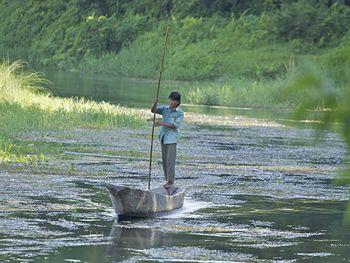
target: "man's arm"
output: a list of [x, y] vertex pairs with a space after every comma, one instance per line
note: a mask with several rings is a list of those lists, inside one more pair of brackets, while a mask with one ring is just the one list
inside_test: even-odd
[[184, 117], [183, 113], [179, 114], [174, 122], [174, 123], [158, 122], [155, 123], [156, 126], [164, 126], [171, 129], [177, 129], [179, 128], [182, 121], [183, 121]]
[[175, 129], [175, 125], [171, 123], [161, 122], [157, 122], [156, 121], [155, 126], [164, 126], [168, 128]]

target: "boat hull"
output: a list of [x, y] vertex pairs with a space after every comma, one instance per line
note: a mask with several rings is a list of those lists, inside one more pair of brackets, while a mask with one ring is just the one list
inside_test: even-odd
[[182, 207], [184, 202], [185, 192], [182, 188], [174, 187], [168, 190], [164, 188], [160, 188], [148, 190], [135, 189], [127, 187], [110, 184], [106, 186], [109, 192], [115, 213], [120, 217], [153, 217], [158, 214], [164, 213], [168, 213], [174, 210]]

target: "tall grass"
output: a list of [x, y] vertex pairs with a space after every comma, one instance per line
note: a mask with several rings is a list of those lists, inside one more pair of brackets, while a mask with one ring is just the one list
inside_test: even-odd
[[130, 127], [135, 128], [143, 125], [145, 119], [143, 115], [139, 112], [119, 106], [115, 106], [104, 102], [99, 103], [83, 99], [73, 98], [59, 98], [51, 96], [44, 88], [51, 84], [36, 72], [25, 72], [23, 69], [25, 63], [18, 61], [11, 64], [7, 62], [0, 65], [0, 159], [9, 159], [8, 156], [21, 154], [15, 152], [15, 136], [21, 132], [33, 130], [58, 129], [80, 128], [111, 129], [119, 127]]
[[282, 87], [284, 80], [275, 80], [257, 81], [246, 79], [234, 79], [230, 80], [226, 80], [222, 82], [218, 82], [196, 83], [187, 89], [186, 96], [187, 101], [193, 104], [229, 106], [240, 107], [285, 107], [290, 104], [293, 104], [293, 99], [289, 98], [285, 101], [277, 103], [275, 99], [276, 95]]

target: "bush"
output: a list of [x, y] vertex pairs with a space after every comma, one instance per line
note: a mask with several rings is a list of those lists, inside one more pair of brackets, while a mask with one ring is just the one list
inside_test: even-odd
[[317, 6], [305, 1], [298, 1], [293, 3], [284, 4], [282, 9], [275, 16], [278, 33], [281, 38], [286, 40], [301, 39], [305, 42], [311, 42], [320, 46], [326, 45], [333, 41], [338, 39], [348, 31], [350, 27], [350, 9], [343, 5], [334, 4], [329, 8], [321, 4]]

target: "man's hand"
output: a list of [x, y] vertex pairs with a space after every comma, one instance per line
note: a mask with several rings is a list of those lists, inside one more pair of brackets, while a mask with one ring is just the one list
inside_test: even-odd
[[155, 124], [156, 127], [160, 126], [164, 126], [164, 123], [159, 121], [156, 121]]
[[158, 101], [159, 102], [158, 98], [155, 98], [153, 102], [153, 104], [151, 108], [151, 112], [154, 113], [155, 113], [157, 105]]
[[156, 127], [160, 126], [164, 126], [171, 129], [175, 129], [175, 128], [174, 124], [170, 123], [162, 122], [157, 122], [159, 121], [155, 122], [155, 126], [158, 126]]

